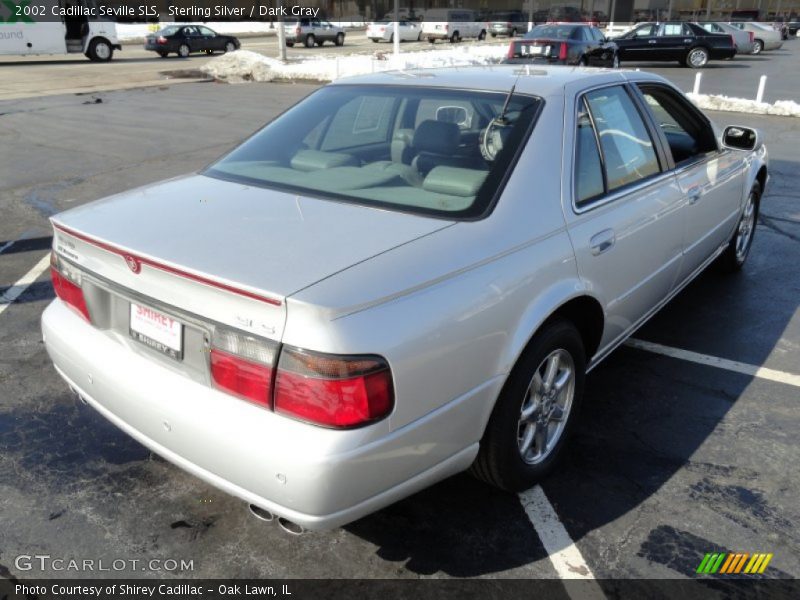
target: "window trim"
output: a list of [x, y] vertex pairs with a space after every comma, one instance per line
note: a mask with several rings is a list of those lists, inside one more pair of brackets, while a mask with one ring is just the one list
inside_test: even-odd
[[[636, 90], [631, 90], [631, 84], [635, 85], [637, 82], [616, 82], [604, 83], [581, 90], [575, 97], [575, 102], [573, 106], [572, 149], [570, 181], [570, 201], [574, 214], [580, 215], [615, 201], [627, 194], [636, 192], [664, 179], [670, 178], [674, 174], [665, 161], [668, 157], [664, 152], [659, 132], [653, 131], [652, 118], [649, 112], [642, 114], [641, 101], [636, 94]], [[641, 180], [627, 184], [613, 190], [608, 189], [604, 155], [589, 103], [585, 101], [588, 109], [594, 130], [595, 138], [601, 153], [601, 163], [603, 167], [604, 193], [582, 203], [578, 206], [576, 191], [575, 168], [577, 161], [577, 119], [579, 104], [591, 92], [612, 87], [620, 87], [628, 94], [650, 137], [657, 159], [659, 171]]]

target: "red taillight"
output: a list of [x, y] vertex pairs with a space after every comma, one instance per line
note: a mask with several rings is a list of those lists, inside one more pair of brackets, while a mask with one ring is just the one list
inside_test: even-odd
[[559, 55], [558, 54], [559, 60], [567, 60], [568, 45], [566, 42], [562, 42], [560, 46]]
[[86, 321], [91, 323], [91, 320], [82, 289], [80, 285], [80, 272], [76, 269], [61, 259], [53, 252], [51, 255], [51, 277], [56, 296], [83, 317]]
[[159, 36], [156, 41], [157, 41], [158, 44], [165, 44], [167, 43], [167, 39], [163, 36]]
[[277, 343], [223, 328], [217, 326], [212, 337], [210, 364], [212, 379], [216, 387], [234, 395], [271, 409], [272, 375]]
[[272, 371], [271, 367], [246, 360], [219, 350], [211, 348], [211, 371], [213, 380], [217, 387], [235, 395], [266, 407], [271, 407], [270, 395], [272, 376]]
[[275, 411], [289, 416], [320, 425], [339, 428], [355, 427], [382, 418], [391, 412], [394, 402], [391, 372], [386, 362], [379, 357], [367, 356], [332, 356], [284, 347], [281, 353], [275, 381]]
[[509, 46], [507, 54], [507, 58], [514, 58], [515, 54], [515, 42], [512, 41]]

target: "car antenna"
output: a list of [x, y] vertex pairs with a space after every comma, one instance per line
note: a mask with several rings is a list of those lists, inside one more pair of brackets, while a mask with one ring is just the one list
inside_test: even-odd
[[494, 121], [500, 125], [507, 125], [506, 115], [510, 101], [515, 91], [516, 85], [519, 78], [517, 78], [509, 91], [506, 97], [505, 101], [500, 114]]

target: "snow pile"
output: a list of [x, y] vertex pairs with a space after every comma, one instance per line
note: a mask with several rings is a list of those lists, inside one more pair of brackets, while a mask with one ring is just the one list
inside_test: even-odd
[[777, 101], [773, 104], [746, 99], [729, 97], [721, 95], [711, 95], [687, 93], [687, 97], [700, 108], [710, 110], [770, 115], [800, 117], [800, 104], [789, 100]]
[[212, 59], [200, 68], [204, 74], [217, 80], [234, 83], [245, 81], [301, 80], [332, 81], [341, 77], [372, 73], [380, 71], [497, 64], [505, 57], [507, 46], [503, 44], [462, 47], [455, 49], [408, 52], [395, 57], [389, 52], [372, 55], [354, 55], [335, 57], [317, 56], [313, 58], [285, 63], [251, 51], [240, 50]]

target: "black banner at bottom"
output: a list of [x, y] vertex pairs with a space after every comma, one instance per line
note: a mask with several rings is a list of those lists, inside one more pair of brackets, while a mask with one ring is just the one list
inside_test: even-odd
[[32, 580], [0, 579], [0, 600], [117, 600], [142, 600], [146, 599], [171, 600], [306, 600], [322, 598], [329, 600], [359, 600], [368, 598], [414, 600], [479, 600], [547, 599], [562, 600], [629, 598], [697, 600], [793, 599], [800, 598], [800, 580], [706, 577], [696, 579], [575, 580], [470, 579], [402, 579], [392, 580], [370, 579], [291, 579], [260, 580], [102, 579], [48, 579]]

